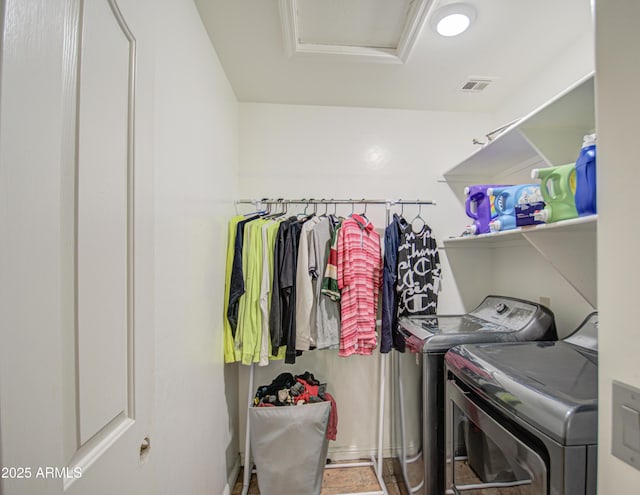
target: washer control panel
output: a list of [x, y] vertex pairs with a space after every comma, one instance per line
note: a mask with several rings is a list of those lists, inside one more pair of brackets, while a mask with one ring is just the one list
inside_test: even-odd
[[518, 330], [527, 326], [535, 316], [538, 308], [535, 304], [531, 304], [517, 300], [504, 299], [496, 296], [489, 296], [475, 309], [469, 314], [507, 328], [511, 330]]

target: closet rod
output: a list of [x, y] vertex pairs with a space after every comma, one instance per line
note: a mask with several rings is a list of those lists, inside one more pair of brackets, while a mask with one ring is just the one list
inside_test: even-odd
[[313, 198], [305, 199], [288, 199], [282, 198], [278, 199], [268, 198], [260, 199], [244, 199], [236, 200], [234, 204], [255, 204], [259, 203], [272, 204], [383, 204], [391, 206], [396, 205], [436, 205], [435, 201], [429, 200], [404, 200], [400, 199], [396, 200], [382, 199], [317, 199]]

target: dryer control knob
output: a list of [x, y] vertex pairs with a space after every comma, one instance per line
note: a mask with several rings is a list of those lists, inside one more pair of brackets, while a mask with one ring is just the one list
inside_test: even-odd
[[507, 305], [503, 303], [500, 303], [496, 305], [496, 310], [498, 314], [501, 314], [507, 311], [508, 307]]

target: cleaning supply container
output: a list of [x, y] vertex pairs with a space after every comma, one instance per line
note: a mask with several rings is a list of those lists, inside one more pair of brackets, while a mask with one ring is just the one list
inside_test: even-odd
[[482, 234], [490, 232], [489, 223], [496, 217], [497, 213], [494, 206], [494, 197], [486, 193], [489, 188], [506, 187], [501, 185], [478, 184], [465, 187], [464, 191], [466, 196], [465, 207], [466, 213], [474, 222], [467, 228], [466, 232], [472, 234]]
[[584, 135], [583, 145], [575, 165], [576, 171], [575, 205], [579, 216], [597, 214], [596, 201], [596, 134]]
[[541, 181], [541, 189], [545, 204], [545, 208], [536, 213], [535, 219], [548, 223], [574, 218], [578, 216], [575, 202], [576, 182], [576, 169], [575, 164], [567, 164], [559, 166], [537, 169], [533, 169], [531, 174], [533, 178], [539, 178]]
[[495, 197], [494, 203], [497, 214], [496, 218], [490, 222], [490, 230], [494, 232], [512, 229], [521, 226], [530, 225], [543, 222], [536, 219], [534, 215], [538, 211], [544, 208], [543, 196], [539, 184], [520, 184], [512, 186], [491, 188], [487, 192]]

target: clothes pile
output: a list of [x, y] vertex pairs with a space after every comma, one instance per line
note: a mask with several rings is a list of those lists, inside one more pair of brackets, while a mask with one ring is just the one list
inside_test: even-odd
[[331, 406], [327, 431], [327, 439], [336, 440], [338, 419], [337, 410], [337, 405], [334, 399], [326, 390], [326, 383], [320, 383], [308, 370], [302, 374], [294, 376], [290, 373], [281, 373], [268, 385], [259, 386], [254, 397], [254, 407], [299, 406], [306, 404], [329, 401]]

